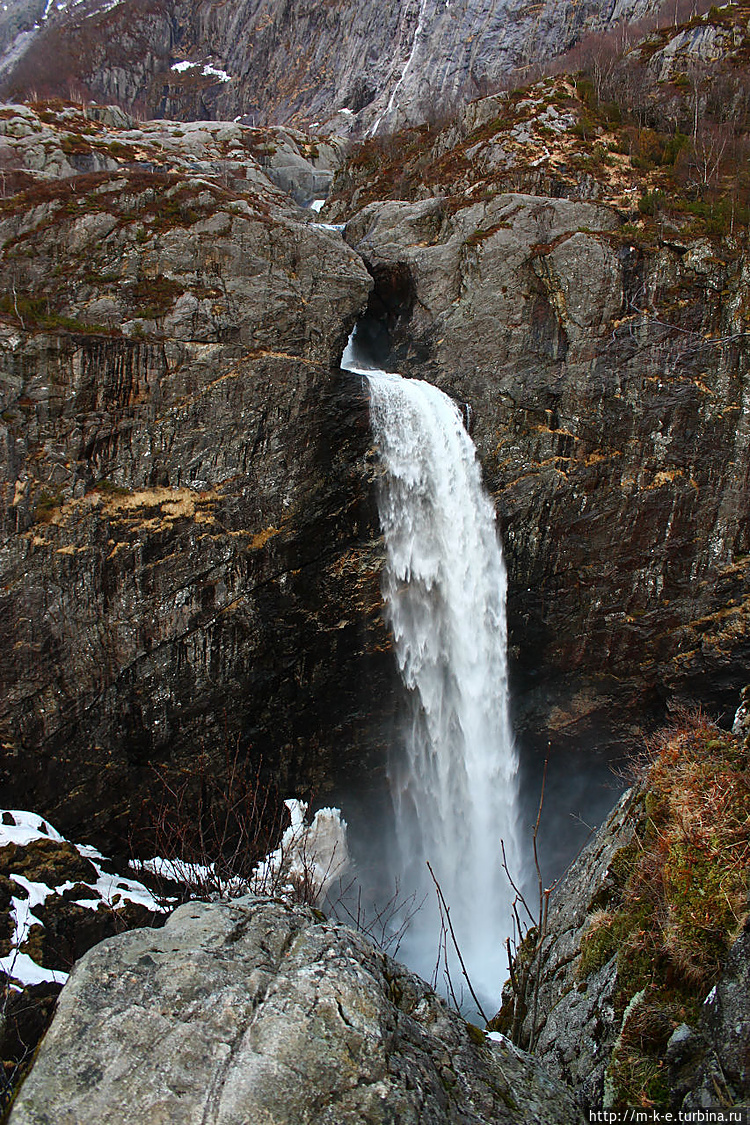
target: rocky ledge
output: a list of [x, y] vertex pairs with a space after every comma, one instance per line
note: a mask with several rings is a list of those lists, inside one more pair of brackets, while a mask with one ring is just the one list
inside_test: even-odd
[[694, 713], [682, 713], [650, 743], [635, 782], [556, 888], [541, 928], [530, 930], [518, 951], [513, 978], [516, 987], [505, 986], [503, 1008], [491, 1025], [508, 1032], [562, 1080], [572, 1085], [585, 1108], [646, 1106], [675, 1111], [747, 1105], [750, 1094], [750, 1069], [747, 1046], [750, 1036], [750, 931], [747, 878], [750, 849], [748, 829], [748, 743], [745, 730], [733, 735]]
[[249, 1121], [271, 1125], [383, 1125], [387, 1122], [442, 1125], [509, 1125], [533, 1120], [550, 1125], [580, 1121], [570, 1093], [531, 1058], [497, 1035], [491, 1038], [453, 1012], [424, 983], [372, 946], [362, 935], [305, 908], [248, 896], [230, 903], [189, 903], [175, 912], [162, 930], [135, 930], [99, 944], [78, 963], [60, 997], [57, 1014], [10, 1114], [9, 1125], [101, 1125], [139, 1125], [159, 1120], [182, 1125], [235, 1125]]

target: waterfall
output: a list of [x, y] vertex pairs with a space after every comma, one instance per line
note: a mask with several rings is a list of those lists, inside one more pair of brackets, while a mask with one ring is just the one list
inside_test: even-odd
[[409, 56], [402, 72], [392, 91], [385, 109], [379, 115], [368, 133], [368, 137], [374, 137], [381, 123], [393, 110], [397, 93], [403, 84], [413, 64], [423, 32], [426, 6], [426, 0], [420, 0], [419, 5], [417, 23]]
[[[484, 490], [475, 449], [454, 402], [432, 384], [365, 367], [349, 343], [341, 366], [365, 375], [369, 382], [372, 424], [381, 464], [377, 505], [387, 553], [382, 585], [386, 618], [393, 636], [395, 654], [411, 707], [401, 747], [395, 748], [389, 770], [395, 816], [396, 866], [402, 891], [428, 895], [426, 904], [415, 916], [400, 955], [427, 980], [435, 973], [440, 929], [435, 892], [426, 864], [430, 862], [450, 909], [450, 917], [475, 990], [489, 1007], [497, 1001], [507, 968], [503, 943], [510, 930], [511, 889], [501, 866], [501, 837], [514, 875], [519, 871], [517, 820], [517, 758], [510, 725], [507, 663], [506, 574], [491, 501]], [[457, 992], [463, 982], [454, 958], [449, 969]]]

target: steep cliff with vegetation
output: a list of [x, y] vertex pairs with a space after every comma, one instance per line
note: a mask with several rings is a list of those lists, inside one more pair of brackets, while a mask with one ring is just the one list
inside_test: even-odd
[[684, 713], [650, 741], [638, 767], [634, 785], [555, 890], [541, 926], [529, 932], [517, 952], [513, 977], [516, 987], [506, 986], [504, 1006], [492, 1024], [529, 1048], [554, 1072], [575, 1087], [582, 1105], [618, 1108], [638, 1105], [676, 1111], [745, 1104], [750, 1088], [747, 1042], [750, 1025], [747, 986], [750, 963], [750, 930], [748, 926], [748, 871], [750, 867], [748, 752], [744, 730], [732, 735], [697, 713]]
[[327, 213], [347, 222], [346, 239], [362, 256], [376, 282], [368, 309], [384, 344], [383, 362], [432, 381], [471, 406], [473, 433], [501, 519], [511, 575], [512, 647], [517, 660], [520, 718], [539, 738], [600, 745], [603, 737], [630, 737], [636, 724], [660, 713], [669, 695], [728, 710], [743, 683], [747, 649], [747, 278], [748, 182], [744, 154], [749, 133], [742, 66], [729, 50], [713, 66], [728, 91], [718, 105], [706, 65], [695, 63], [692, 79], [650, 77], [656, 50], [684, 42], [696, 29], [741, 51], [745, 13], [731, 8], [648, 39], [611, 58], [600, 44], [587, 70], [475, 101], [443, 128], [425, 126], [363, 143], [337, 174]]

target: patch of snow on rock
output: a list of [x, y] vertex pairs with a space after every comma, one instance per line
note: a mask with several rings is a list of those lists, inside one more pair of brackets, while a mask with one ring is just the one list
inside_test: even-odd
[[209, 64], [204, 64], [202, 71], [203, 77], [210, 77], [215, 76], [223, 83], [232, 81], [232, 76], [225, 71]]
[[0, 848], [10, 843], [23, 846], [36, 839], [49, 839], [59, 841], [64, 839], [44, 818], [36, 814], [20, 810], [4, 810], [0, 816]]
[[[96, 911], [102, 904], [112, 908], [127, 900], [156, 913], [163, 913], [166, 908], [157, 902], [147, 887], [135, 880], [106, 872], [97, 860], [106, 861], [99, 851], [91, 846], [70, 844], [72, 848], [92, 865], [97, 875], [96, 882], [64, 881], [58, 887], [32, 880], [11, 870], [8, 875], [11, 883], [17, 885], [19, 893], [11, 896], [9, 911], [13, 924], [9, 953], [0, 959], [0, 968], [11, 980], [15, 988], [46, 982], [64, 983], [69, 975], [64, 971], [48, 969], [37, 964], [22, 948], [33, 925], [44, 925], [33, 911], [54, 896], [60, 896], [79, 883], [92, 891], [92, 897], [75, 901], [77, 905]], [[40, 840], [69, 845], [68, 841], [46, 820], [37, 814], [23, 810], [0, 810], [0, 847], [24, 848]]]

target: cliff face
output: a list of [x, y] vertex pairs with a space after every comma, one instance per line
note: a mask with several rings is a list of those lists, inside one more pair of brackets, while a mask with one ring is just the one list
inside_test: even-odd
[[[472, 409], [472, 425], [488, 485], [496, 497], [510, 573], [511, 644], [519, 676], [521, 721], [535, 725], [539, 741], [623, 736], [661, 708], [667, 696], [694, 698], [721, 710], [730, 707], [743, 679], [747, 656], [748, 544], [747, 264], [740, 239], [673, 231], [663, 237], [634, 224], [628, 175], [614, 156], [599, 180], [575, 162], [575, 99], [562, 99], [552, 84], [518, 105], [518, 116], [503, 122], [495, 98], [475, 105], [463, 132], [451, 126], [429, 144], [417, 130], [412, 156], [384, 146], [379, 178], [368, 179], [371, 153], [365, 148], [340, 175], [330, 212], [341, 218], [353, 211], [345, 232], [376, 280], [369, 313], [391, 336], [390, 365], [438, 384]], [[586, 190], [601, 202], [508, 193], [506, 186], [522, 174], [571, 196]], [[382, 198], [389, 193], [416, 196], [413, 201]], [[548, 146], [535, 169], [534, 148]]]
[[[205, 748], [213, 770], [236, 739], [280, 786], [312, 786], [318, 797], [383, 767], [394, 674], [379, 611], [380, 540], [372, 501], [366, 400], [358, 379], [337, 369], [346, 334], [369, 298], [370, 321], [391, 333], [390, 364], [435, 382], [471, 407], [473, 431], [500, 516], [510, 574], [511, 636], [518, 718], [530, 746], [586, 747], [623, 742], [674, 695], [726, 709], [744, 677], [747, 649], [747, 265], [739, 238], [673, 231], [665, 238], [624, 212], [640, 174], [624, 156], [598, 166], [580, 150], [579, 104], [567, 84], [554, 81], [520, 99], [485, 98], [438, 134], [415, 129], [405, 157], [395, 141], [362, 147], [339, 174], [329, 213], [349, 220], [346, 239], [311, 223], [267, 177], [306, 196], [331, 174], [339, 150], [286, 129], [267, 132], [234, 124], [139, 125], [115, 109], [5, 108], [0, 119], [6, 199], [2, 201], [3, 493], [3, 770], [14, 804], [37, 806], [77, 838], [121, 824], [149, 786], [152, 765], [190, 766]], [[558, 198], [507, 191], [515, 185], [558, 192]], [[417, 198], [388, 201], [394, 189]]]
[[748, 749], [746, 729], [734, 737], [697, 714], [680, 714], [672, 726], [652, 739], [633, 785], [554, 890], [543, 926], [530, 932], [516, 953], [514, 987], [505, 986], [503, 1007], [493, 1023], [535, 1054], [552, 1072], [575, 1088], [581, 1107], [622, 1108], [641, 1104], [674, 1111], [745, 1105], [750, 1088], [747, 1042], [750, 1020], [747, 985], [750, 968], [750, 927], [747, 914], [748, 795], [747, 790]]
[[533, 7], [519, 0], [464, 0], [446, 6], [437, 0], [412, 0], [363, 5], [341, 0], [322, 6], [276, 0], [248, 0], [230, 5], [194, 0], [131, 0], [115, 5], [90, 1], [48, 15], [37, 32], [7, 49], [2, 90], [18, 98], [31, 91], [68, 96], [70, 84], [96, 98], [139, 107], [149, 116], [232, 119], [239, 114], [252, 114], [258, 122], [320, 122], [336, 117], [340, 129], [364, 131], [418, 121], [436, 110], [481, 93], [514, 68], [542, 61], [565, 51], [584, 30], [642, 16], [660, 6], [652, 0], [589, 1], [565, 6], [550, 0]]
[[[378, 615], [379, 545], [362, 464], [369, 442], [366, 402], [358, 379], [339, 371], [339, 356], [371, 284], [365, 270], [338, 235], [316, 227], [265, 179], [250, 151], [257, 139], [236, 125], [200, 138], [203, 158], [232, 151], [234, 160], [213, 180], [164, 158], [163, 149], [189, 137], [141, 137], [137, 165], [123, 140], [91, 120], [47, 125], [29, 111], [4, 110], [5, 143], [25, 160], [28, 188], [0, 203], [2, 270], [2, 654], [3, 781], [10, 804], [42, 808], [66, 831], [107, 837], [153, 782], [152, 764], [192, 768], [201, 751], [218, 771], [237, 740], [280, 784], [314, 785], [319, 795], [352, 767], [367, 773], [370, 718], [361, 708], [360, 684], [390, 676], [386, 658], [371, 652], [386, 645]], [[53, 175], [61, 143], [67, 160], [110, 161], [115, 168], [57, 180], [27, 169], [32, 158], [18, 140], [31, 135]]]

